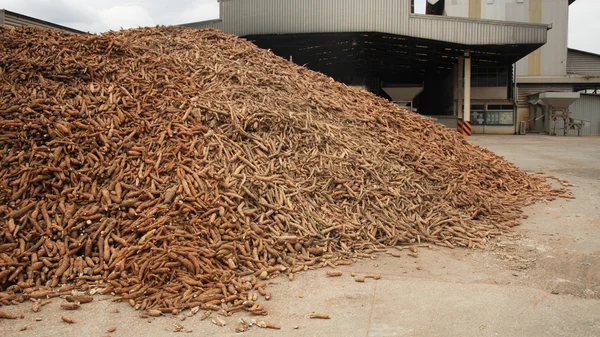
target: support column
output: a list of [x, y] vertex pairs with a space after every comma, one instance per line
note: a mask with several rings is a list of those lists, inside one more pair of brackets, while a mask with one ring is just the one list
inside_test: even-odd
[[463, 77], [464, 61], [463, 57], [459, 57], [458, 60], [458, 71], [457, 92], [457, 115], [459, 119], [463, 119], [463, 111], [462, 107], [463, 103]]
[[458, 112], [457, 108], [458, 84], [458, 65], [454, 63], [452, 70], [453, 71], [452, 76], [452, 116], [457, 116], [457, 112]]
[[464, 60], [464, 110], [463, 117], [464, 121], [470, 121], [471, 95], [471, 61], [470, 57], [466, 57]]
[[471, 107], [471, 60], [469, 50], [465, 51], [464, 68], [464, 101], [463, 124], [463, 132], [466, 136], [470, 136], [472, 132], [471, 131], [470, 115]]

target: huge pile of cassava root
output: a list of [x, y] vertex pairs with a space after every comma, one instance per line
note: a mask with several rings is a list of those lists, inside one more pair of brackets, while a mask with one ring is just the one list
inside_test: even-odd
[[264, 314], [263, 306], [247, 298], [250, 290], [263, 289], [265, 280], [277, 274], [290, 274], [320, 266], [345, 264], [388, 247], [425, 242], [446, 247], [479, 247], [488, 239], [519, 223], [520, 208], [541, 199], [566, 195], [565, 190], [552, 189], [541, 176], [528, 175], [495, 154], [469, 144], [458, 133], [364, 91], [355, 89], [285, 60], [242, 39], [216, 31], [160, 27], [111, 32], [101, 35], [70, 35], [29, 28], [0, 28], [0, 301], [4, 304], [55, 294], [52, 289], [64, 284], [107, 292], [142, 308], [169, 311], [197, 307], [233, 312], [243, 310]]

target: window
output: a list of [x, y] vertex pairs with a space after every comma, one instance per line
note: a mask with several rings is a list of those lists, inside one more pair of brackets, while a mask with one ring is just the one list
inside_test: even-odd
[[508, 86], [508, 79], [509, 73], [507, 67], [472, 67], [471, 82], [472, 87], [503, 87]]
[[472, 110], [471, 113], [470, 118], [471, 116], [471, 124], [474, 125], [485, 125], [485, 110], [483, 109], [479, 109], [475, 110]]
[[487, 110], [485, 120], [485, 125], [514, 125], [514, 110], [506, 111], [493, 111]]
[[485, 105], [481, 104], [482, 105], [471, 105], [471, 112], [470, 117], [472, 125], [493, 125], [497, 126], [508, 125], [514, 125], [514, 109], [512, 105], [508, 104], [488, 104], [486, 109]]
[[412, 13], [421, 14], [426, 14], [426, 0], [413, 0], [412, 3]]
[[513, 105], [504, 105], [488, 104], [488, 110], [513, 110]]
[[507, 104], [488, 104], [486, 115], [486, 125], [514, 125], [514, 109], [513, 105]]

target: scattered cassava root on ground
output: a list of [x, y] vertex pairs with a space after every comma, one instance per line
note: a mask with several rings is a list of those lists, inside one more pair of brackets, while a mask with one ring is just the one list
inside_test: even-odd
[[1, 310], [0, 311], [0, 319], [17, 319], [18, 317], [17, 315], [12, 313]]
[[483, 247], [487, 238], [501, 234], [519, 223], [520, 208], [539, 199], [570, 195], [564, 190], [552, 189], [541, 176], [529, 175], [489, 151], [471, 145], [457, 133], [367, 92], [352, 88], [287, 61], [244, 40], [218, 31], [167, 27], [137, 29], [94, 35], [68, 35], [48, 30], [0, 27], [0, 304], [71, 294], [54, 288], [65, 283], [70, 290], [103, 287], [98, 293], [111, 294], [141, 310], [160, 314], [198, 307], [225, 313], [246, 311], [259, 315], [267, 313], [254, 296], [259, 288], [264, 295], [265, 280], [283, 272], [290, 275], [306, 269], [347, 264], [349, 259], [370, 256], [391, 246], [427, 243], [450, 247]]
[[330, 316], [328, 314], [316, 313], [312, 313], [308, 315], [308, 318], [313, 319], [330, 319]]

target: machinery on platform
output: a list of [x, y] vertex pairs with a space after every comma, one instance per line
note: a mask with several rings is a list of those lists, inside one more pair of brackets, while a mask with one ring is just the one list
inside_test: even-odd
[[529, 102], [535, 105], [540, 105], [544, 107], [544, 114], [538, 117], [534, 116], [534, 122], [536, 122], [542, 118], [545, 120], [544, 126], [548, 134], [553, 135], [557, 135], [559, 131], [563, 131], [563, 135], [567, 135], [569, 131], [574, 130], [580, 135], [583, 128], [589, 124], [589, 121], [582, 120], [573, 118], [573, 115], [569, 108], [571, 104], [581, 97], [579, 92], [543, 92], [538, 95], [534, 102]]

